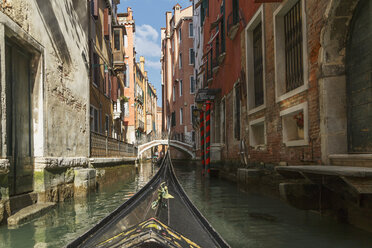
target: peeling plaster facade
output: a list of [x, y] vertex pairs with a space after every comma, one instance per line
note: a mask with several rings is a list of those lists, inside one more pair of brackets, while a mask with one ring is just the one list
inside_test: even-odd
[[[85, 1], [72, 0], [62, 1], [53, 0], [49, 1], [39, 0], [25, 1], [13, 0], [3, 2], [0, 8], [0, 47], [1, 119], [0, 129], [2, 134], [0, 143], [2, 164], [8, 165], [10, 173], [0, 174], [2, 181], [0, 199], [4, 199], [15, 193], [19, 194], [34, 189], [35, 178], [37, 173], [43, 173], [44, 167], [36, 162], [47, 158], [55, 158], [62, 157], [80, 161], [78, 166], [87, 165], [80, 157], [89, 157], [89, 118], [87, 109], [89, 105], [89, 83], [88, 6]], [[14, 91], [22, 91], [25, 86], [21, 79], [18, 87], [15, 78], [20, 77], [17, 73], [24, 74], [29, 80], [29, 94], [10, 98], [8, 83], [13, 82], [17, 87]], [[14, 151], [17, 144], [25, 142], [23, 136], [29, 136], [28, 140], [29, 146], [26, 150], [28, 161], [26, 166], [20, 159], [15, 169], [15, 162], [17, 155]], [[14, 180], [19, 181], [26, 180], [28, 186], [22, 189]], [[19, 119], [23, 121], [18, 126], [27, 133], [17, 132], [15, 124]], [[19, 53], [17, 60], [11, 60], [11, 49]], [[27, 120], [22, 119], [27, 111]], [[25, 149], [21, 144], [17, 149]], [[9, 66], [10, 60], [15, 66]], [[11, 106], [20, 106], [16, 110]], [[12, 177], [15, 170], [18, 174]]]

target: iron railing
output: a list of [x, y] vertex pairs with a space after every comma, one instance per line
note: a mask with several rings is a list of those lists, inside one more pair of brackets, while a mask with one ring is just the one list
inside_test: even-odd
[[137, 157], [137, 148], [133, 144], [129, 144], [124, 142], [104, 135], [94, 132], [90, 132], [90, 156], [93, 157]]
[[263, 104], [264, 100], [263, 83], [263, 66], [262, 45], [262, 26], [260, 23], [253, 31], [253, 47], [254, 53], [253, 51], [254, 63], [254, 93], [255, 107], [257, 107]]
[[303, 65], [302, 58], [303, 60], [302, 41], [302, 24], [301, 5], [301, 1], [298, 1], [288, 12], [284, 17], [285, 41], [285, 53], [286, 75], [286, 90], [287, 92], [299, 87], [299, 86], [303, 85]]

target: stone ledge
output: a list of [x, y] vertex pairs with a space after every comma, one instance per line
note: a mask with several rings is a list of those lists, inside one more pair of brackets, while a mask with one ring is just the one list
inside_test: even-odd
[[9, 173], [10, 165], [10, 163], [8, 159], [0, 159], [0, 174], [5, 174]]
[[330, 160], [333, 165], [347, 166], [366, 167], [372, 167], [372, 154], [333, 154], [328, 156]]
[[39, 203], [32, 205], [22, 209], [7, 219], [8, 223], [8, 226], [16, 226], [32, 219], [40, 216], [44, 214], [56, 205], [56, 203]]
[[84, 157], [35, 157], [35, 169], [58, 169], [62, 168], [81, 167], [87, 167], [88, 163], [88, 158]]
[[129, 162], [134, 163], [137, 158], [135, 157], [123, 157], [121, 158], [90, 158], [89, 161], [90, 166], [94, 167], [98, 166], [100, 167], [105, 166], [118, 165]]
[[307, 166], [280, 166], [276, 167], [277, 172], [285, 177], [286, 177], [286, 172], [291, 172], [303, 174], [304, 173], [308, 173], [321, 175], [338, 176], [347, 176], [363, 178], [372, 178], [372, 168], [360, 167], [333, 166], [333, 165], [311, 165]]

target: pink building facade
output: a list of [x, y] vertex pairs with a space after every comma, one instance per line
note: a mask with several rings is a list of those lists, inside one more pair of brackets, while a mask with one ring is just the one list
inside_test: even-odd
[[192, 6], [182, 9], [179, 3], [173, 7], [174, 12], [166, 12], [166, 28], [162, 28], [162, 56], [161, 60], [162, 64], [163, 110], [163, 124], [162, 126], [164, 131], [171, 127], [172, 138], [177, 140], [184, 141], [189, 143], [195, 141], [195, 135], [192, 123], [192, 111], [195, 105], [194, 102], [195, 89], [194, 68], [195, 59], [193, 45], [194, 31], [193, 33], [192, 10]]

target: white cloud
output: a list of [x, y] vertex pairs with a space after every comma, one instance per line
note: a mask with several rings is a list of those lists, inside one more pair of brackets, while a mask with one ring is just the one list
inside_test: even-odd
[[136, 27], [135, 44], [136, 50], [138, 55], [148, 57], [160, 57], [161, 53], [160, 41], [158, 41], [159, 34], [152, 26], [145, 24]]
[[145, 64], [145, 68], [146, 67], [159, 70], [161, 69], [161, 65], [160, 61], [158, 61], [146, 60]]

